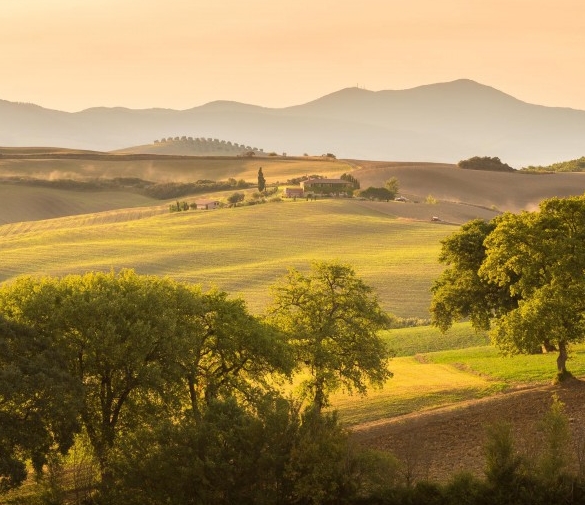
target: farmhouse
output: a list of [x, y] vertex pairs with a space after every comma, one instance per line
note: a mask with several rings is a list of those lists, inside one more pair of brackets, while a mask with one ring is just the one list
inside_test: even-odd
[[197, 211], [198, 210], [210, 210], [218, 208], [220, 206], [220, 202], [216, 200], [210, 200], [204, 199], [206, 200], [197, 200], [195, 203]]
[[353, 189], [353, 182], [341, 179], [315, 178], [314, 179], [310, 179], [301, 182], [301, 187], [305, 193], [309, 192], [321, 194], [337, 194], [348, 191]]
[[301, 187], [285, 187], [284, 190], [283, 196], [288, 198], [303, 197], [304, 193], [303, 188]]

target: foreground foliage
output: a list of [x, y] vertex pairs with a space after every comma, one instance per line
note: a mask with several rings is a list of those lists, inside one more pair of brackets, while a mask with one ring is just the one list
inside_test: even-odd
[[559, 378], [567, 376], [566, 364], [570, 344], [583, 341], [585, 337], [585, 311], [582, 303], [585, 293], [585, 257], [583, 253], [585, 241], [585, 196], [561, 199], [554, 198], [541, 202], [539, 212], [506, 213], [487, 223], [479, 220], [470, 222], [444, 241], [440, 260], [448, 266], [432, 287], [433, 295], [431, 310], [434, 324], [444, 331], [455, 321], [468, 316], [476, 328], [484, 330], [491, 328], [491, 338], [498, 347], [508, 353], [532, 353], [544, 348], [558, 351], [557, 367]]
[[[75, 440], [87, 440], [98, 469], [98, 484], [85, 499], [105, 503], [131, 503], [135, 496], [137, 503], [322, 503], [355, 487], [345, 433], [334, 415], [321, 415], [321, 408], [326, 405], [325, 387], [331, 388], [340, 382], [365, 393], [364, 377], [380, 382], [388, 377], [385, 348], [375, 331], [388, 320], [367, 287], [347, 265], [319, 263], [319, 275], [302, 295], [311, 301], [311, 312], [327, 330], [319, 336], [323, 344], [314, 355], [316, 401], [305, 409], [299, 400], [284, 397], [276, 386], [311, 355], [307, 346], [295, 347], [299, 328], [280, 326], [250, 315], [242, 300], [228, 298], [227, 293], [214, 290], [204, 293], [199, 287], [154, 276], [141, 276], [130, 270], [44, 278], [22, 277], [0, 289], [0, 311], [5, 317], [0, 328], [0, 480], [3, 490], [18, 486], [26, 477], [25, 463], [31, 460], [40, 476], [46, 464], [50, 475], [58, 475], [59, 459], [57, 452], [66, 453]], [[305, 282], [297, 272], [282, 289], [291, 293]], [[273, 322], [287, 320], [284, 305], [272, 311]], [[331, 460], [324, 471], [319, 461], [327, 455]], [[54, 486], [50, 494], [52, 501], [60, 500]]]
[[305, 387], [315, 409], [319, 412], [329, 404], [329, 394], [340, 388], [365, 394], [367, 382], [380, 386], [392, 375], [388, 368], [389, 354], [377, 332], [389, 324], [390, 318], [381, 308], [370, 287], [357, 277], [349, 265], [321, 262], [313, 262], [310, 275], [305, 275], [292, 268], [286, 277], [272, 287], [274, 300], [268, 311], [268, 321], [288, 335], [298, 363], [307, 367], [311, 378], [305, 382]]

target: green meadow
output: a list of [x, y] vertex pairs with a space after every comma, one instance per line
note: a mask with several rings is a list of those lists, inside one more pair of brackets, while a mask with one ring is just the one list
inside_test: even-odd
[[[332, 404], [346, 423], [352, 425], [376, 421], [418, 411], [429, 410], [467, 400], [471, 400], [516, 389], [551, 383], [556, 373], [556, 353], [505, 356], [496, 348], [486, 344], [489, 340], [485, 334], [475, 332], [469, 323], [458, 323], [443, 335], [433, 327], [418, 327], [385, 331], [383, 336], [390, 348], [403, 350], [399, 356], [392, 359], [388, 368], [395, 374], [381, 389], [371, 389], [365, 397], [354, 396], [338, 393], [332, 397]], [[577, 377], [585, 376], [585, 343], [572, 348], [568, 369]]]
[[437, 261], [441, 239], [455, 230], [456, 226], [437, 226], [431, 223], [405, 220], [358, 205], [351, 199], [285, 201], [213, 211], [164, 212], [149, 217], [146, 209], [131, 209], [0, 226], [1, 281], [7, 281], [21, 274], [42, 275], [62, 275], [97, 270], [132, 268], [142, 274], [167, 275], [179, 280], [200, 284], [205, 288], [215, 286], [245, 300], [252, 312], [261, 313], [270, 301], [269, 287], [291, 267], [306, 269], [312, 260], [338, 260], [351, 264], [358, 275], [374, 288], [385, 310], [402, 317], [428, 317], [431, 284], [443, 268]]

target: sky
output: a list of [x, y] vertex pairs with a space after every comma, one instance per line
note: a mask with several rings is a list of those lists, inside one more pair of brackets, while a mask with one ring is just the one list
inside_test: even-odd
[[465, 78], [491, 86], [529, 103], [585, 109], [585, 2], [578, 0], [279, 0], [0, 0], [0, 99], [73, 112], [95, 106], [119, 106], [140, 109], [154, 107], [186, 109], [217, 100], [230, 100], [268, 107], [284, 107], [304, 103], [344, 88], [357, 86], [375, 91], [402, 89]]

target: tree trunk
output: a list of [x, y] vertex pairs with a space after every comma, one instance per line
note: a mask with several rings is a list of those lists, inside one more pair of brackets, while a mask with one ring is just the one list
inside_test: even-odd
[[563, 374], [563, 375], [567, 373], [566, 367], [566, 363], [568, 356], [566, 344], [564, 341], [560, 341], [558, 346], [559, 348], [559, 354], [557, 358], [557, 367], [559, 374]]
[[315, 391], [313, 403], [313, 407], [316, 413], [319, 415], [321, 414], [323, 407], [325, 407], [327, 401], [325, 393], [325, 382], [324, 378], [319, 376], [315, 381]]

